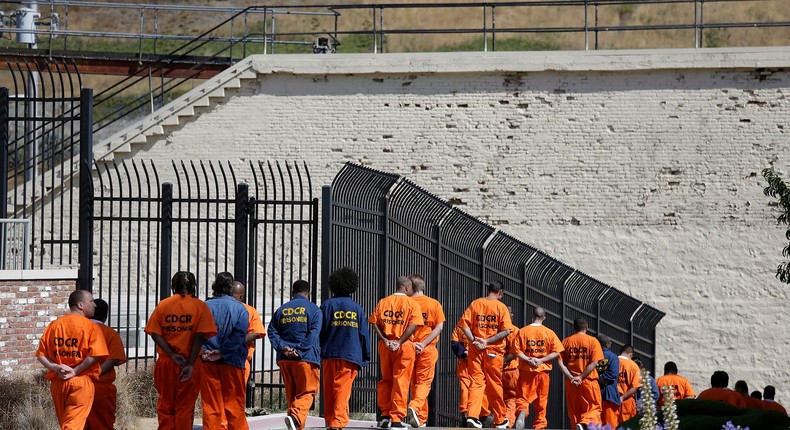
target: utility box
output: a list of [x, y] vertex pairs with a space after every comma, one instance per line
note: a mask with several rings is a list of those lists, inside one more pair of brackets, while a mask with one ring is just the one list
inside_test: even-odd
[[18, 43], [31, 44], [36, 44], [35, 23], [36, 19], [40, 18], [40, 14], [36, 10], [28, 8], [21, 8], [16, 11], [15, 16], [16, 26], [18, 30], [31, 30], [29, 31], [19, 32], [16, 34]]

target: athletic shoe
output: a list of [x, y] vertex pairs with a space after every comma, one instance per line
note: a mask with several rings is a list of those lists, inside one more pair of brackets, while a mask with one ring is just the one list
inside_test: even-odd
[[409, 428], [409, 425], [405, 423], [401, 422], [392, 422], [390, 427], [393, 428]]
[[419, 419], [416, 412], [413, 408], [409, 407], [407, 410], [407, 417], [406, 421], [411, 427], [415, 428], [419, 428], [420, 424]]
[[505, 418], [503, 422], [495, 425], [495, 428], [506, 429], [504, 428], [509, 428], [510, 424], [509, 419], [507, 418]]
[[494, 419], [493, 415], [489, 415], [487, 416], [481, 417], [481, 422], [484, 428], [493, 428], [494, 420]]
[[296, 430], [298, 429], [298, 425], [296, 423], [295, 419], [289, 415], [284, 418], [284, 419], [286, 427], [288, 430]]
[[586, 424], [578, 423], [575, 428], [575, 430], [586, 430], [587, 428]]
[[525, 427], [526, 412], [522, 410], [517, 416], [514, 427], [512, 428], [519, 429], [524, 429]]
[[478, 419], [469, 417], [471, 418], [466, 418], [466, 427], [469, 428], [483, 428], [482, 424]]
[[381, 421], [379, 422], [378, 427], [383, 429], [390, 428], [391, 421], [389, 417], [383, 417]]

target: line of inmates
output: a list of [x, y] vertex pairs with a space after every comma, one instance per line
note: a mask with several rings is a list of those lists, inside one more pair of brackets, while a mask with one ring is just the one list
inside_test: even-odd
[[[550, 372], [554, 359], [565, 377], [568, 416], [574, 428], [585, 428], [589, 423], [610, 424], [613, 428], [636, 414], [635, 396], [641, 383], [639, 360], [633, 360], [633, 348], [624, 345], [619, 356], [609, 350], [612, 341], [602, 335], [597, 339], [587, 335], [587, 324], [582, 318], [574, 321], [574, 334], [562, 341], [544, 323], [547, 313], [540, 307], [533, 309], [532, 323], [520, 329], [512, 325], [511, 311], [501, 302], [503, 287], [496, 282], [488, 284], [488, 296], [473, 301], [454, 328], [451, 344], [458, 361], [457, 371], [460, 387], [459, 409], [469, 427], [482, 428], [487, 417], [496, 428], [524, 428], [530, 404], [533, 408], [533, 428], [545, 428]], [[244, 287], [227, 272], [218, 274], [212, 287], [213, 297], [203, 302], [195, 297], [196, 281], [190, 272], [177, 272], [172, 281], [174, 295], [158, 304], [145, 329], [155, 342], [159, 356], [155, 368], [159, 429], [191, 430], [197, 396], [202, 393], [203, 423], [205, 429], [248, 429], [244, 411], [245, 388], [255, 341], [265, 333], [258, 311], [243, 303]], [[328, 429], [344, 428], [348, 422], [348, 403], [356, 374], [370, 359], [364, 309], [351, 298], [360, 283], [352, 269], [344, 268], [331, 273], [328, 285], [333, 297], [318, 307], [310, 301], [308, 283], [300, 280], [293, 284], [292, 299], [274, 313], [268, 332], [285, 385], [289, 411], [285, 420], [288, 430], [303, 429], [319, 385], [319, 364], [324, 370], [325, 423]], [[86, 291], [75, 291], [69, 298], [70, 312], [47, 327], [36, 355], [48, 372], [57, 416], [62, 429], [112, 429], [115, 417], [114, 367], [126, 361], [119, 335], [104, 324], [109, 306]], [[424, 427], [428, 417], [428, 399], [438, 355], [437, 343], [445, 321], [441, 303], [425, 295], [425, 280], [419, 275], [397, 278], [395, 293], [382, 299], [367, 319], [376, 332], [382, 377], [378, 384], [378, 402], [382, 417], [380, 428]], [[651, 383], [658, 399], [658, 386], [672, 385], [677, 399], [695, 395], [687, 380], [677, 375], [677, 367], [671, 362], [665, 366], [665, 375]], [[712, 379], [713, 388], [700, 394], [700, 398], [720, 400], [727, 385], [718, 371]], [[772, 387], [768, 386], [762, 408], [774, 407]], [[748, 393], [744, 383], [735, 387]]]

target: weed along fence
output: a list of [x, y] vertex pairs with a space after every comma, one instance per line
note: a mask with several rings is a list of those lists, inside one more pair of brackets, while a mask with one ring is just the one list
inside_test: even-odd
[[[655, 366], [655, 328], [664, 313], [556, 260], [534, 248], [481, 222], [429, 193], [405, 178], [348, 163], [338, 174], [331, 185], [323, 189], [322, 280], [326, 280], [331, 269], [347, 266], [359, 272], [361, 288], [355, 297], [366, 310], [372, 310], [379, 299], [393, 293], [395, 276], [420, 273], [426, 278], [426, 293], [443, 304], [447, 322], [440, 338], [436, 377], [430, 397], [429, 425], [453, 427], [461, 423], [458, 411], [458, 382], [455, 374], [456, 360], [450, 349], [451, 330], [471, 301], [485, 294], [485, 281], [500, 281], [505, 288], [504, 302], [513, 308], [515, 324], [522, 326], [529, 323], [533, 306], [543, 306], [549, 315], [545, 324], [562, 337], [572, 334], [571, 324], [574, 318], [583, 317], [588, 320], [592, 334], [603, 333], [611, 337], [617, 345], [632, 344], [651, 371]], [[372, 350], [373, 363], [359, 373], [351, 403], [351, 411], [374, 413], [376, 409], [375, 399], [378, 365], [374, 346]], [[562, 378], [556, 365], [552, 375], [548, 414], [550, 425], [558, 425], [566, 419]], [[322, 299], [329, 298], [329, 291], [322, 290]]]

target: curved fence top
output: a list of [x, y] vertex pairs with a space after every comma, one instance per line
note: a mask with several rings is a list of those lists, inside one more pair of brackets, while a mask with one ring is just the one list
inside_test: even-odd
[[390, 174], [347, 162], [334, 179], [332, 185], [332, 201], [338, 203], [353, 202], [367, 210], [381, 212], [383, 208], [382, 198], [386, 196], [393, 184], [399, 179], [398, 175]]

